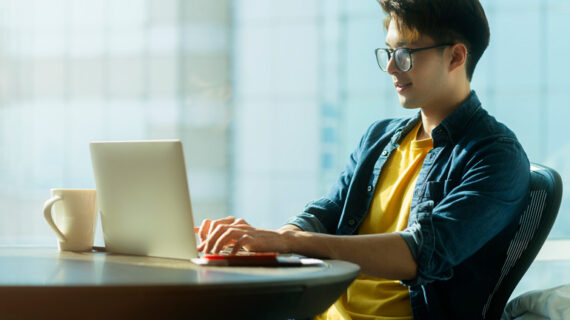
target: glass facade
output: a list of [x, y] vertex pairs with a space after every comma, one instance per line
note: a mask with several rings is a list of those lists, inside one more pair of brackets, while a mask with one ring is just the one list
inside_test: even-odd
[[[334, 181], [368, 125], [379, 118], [408, 116], [416, 112], [400, 108], [390, 77], [377, 68], [373, 50], [384, 45], [383, 15], [376, 0], [348, 1], [303, 0], [279, 1], [249, 0], [118, 0], [0, 0], [0, 244], [55, 245], [55, 239], [41, 216], [42, 205], [53, 187], [94, 187], [87, 143], [97, 140], [180, 138], [184, 145], [196, 222], [208, 217], [240, 216], [260, 227], [275, 228], [302, 209], [305, 203], [322, 195]], [[570, 145], [563, 129], [570, 118], [570, 68], [565, 59], [570, 43], [566, 33], [570, 28], [570, 4], [563, 0], [483, 0], [491, 27], [491, 44], [477, 67], [472, 84], [487, 110], [515, 131], [532, 161], [554, 167], [570, 184]], [[550, 239], [570, 238], [570, 191], [565, 191], [561, 209]], [[529, 273], [535, 284], [543, 280], [539, 272]], [[544, 260], [536, 270], [546, 270], [550, 262]]]
[[231, 14], [228, 1], [131, 0], [127, 1], [100, 0], [96, 1], [78, 0], [38, 1], [32, 0], [1, 0], [0, 5], [0, 160], [0, 244], [55, 244], [55, 239], [43, 219], [41, 212], [43, 202], [49, 197], [49, 188], [87, 188], [94, 187], [89, 151], [89, 141], [178, 138], [183, 141], [196, 219], [225, 216], [228, 211], [230, 168], [229, 140], [231, 108], [230, 70], [231, 38]]

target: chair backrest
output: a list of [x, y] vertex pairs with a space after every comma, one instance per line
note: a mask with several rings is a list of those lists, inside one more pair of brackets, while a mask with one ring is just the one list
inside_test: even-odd
[[493, 295], [490, 296], [483, 313], [485, 319], [499, 319], [512, 292], [535, 258], [547, 237], [557, 216], [562, 196], [562, 181], [560, 175], [553, 169], [535, 163], [531, 164], [530, 196], [528, 205], [520, 217], [518, 230], [510, 244], [507, 253], [507, 259], [503, 267]]

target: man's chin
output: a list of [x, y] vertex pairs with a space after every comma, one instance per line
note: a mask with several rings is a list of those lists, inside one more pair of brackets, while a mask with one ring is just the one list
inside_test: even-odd
[[416, 102], [409, 100], [411, 99], [405, 99], [407, 98], [400, 95], [399, 96], [399, 101], [403, 108], [408, 109], [415, 109], [419, 108], [419, 104]]

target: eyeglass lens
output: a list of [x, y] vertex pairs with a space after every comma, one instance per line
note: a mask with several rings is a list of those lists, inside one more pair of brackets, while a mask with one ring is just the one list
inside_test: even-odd
[[383, 49], [378, 49], [376, 52], [377, 60], [379, 67], [384, 71], [386, 71], [389, 60], [389, 55], [387, 51]]
[[398, 49], [394, 51], [394, 57], [396, 64], [396, 65], [400, 70], [405, 72], [406, 71], [410, 70], [411, 66], [412, 60], [410, 52], [404, 49]]
[[[407, 50], [403, 49], [397, 49], [393, 51], [393, 53], [395, 62], [398, 69], [405, 72], [410, 70], [412, 61], [411, 54]], [[384, 49], [380, 49], [376, 51], [377, 56], [377, 60], [380, 67], [383, 71], [386, 71], [390, 59], [390, 55], [388, 51]]]

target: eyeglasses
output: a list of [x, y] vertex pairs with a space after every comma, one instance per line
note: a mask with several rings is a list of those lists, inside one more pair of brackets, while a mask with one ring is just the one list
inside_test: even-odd
[[412, 54], [416, 52], [437, 48], [449, 46], [453, 46], [453, 43], [447, 43], [428, 47], [412, 49], [404, 48], [391, 49], [383, 48], [379, 48], [375, 49], [375, 53], [378, 65], [379, 65], [380, 69], [386, 72], [388, 64], [393, 55], [395, 62], [396, 66], [399, 70], [403, 72], [407, 72], [411, 69], [413, 65]]

